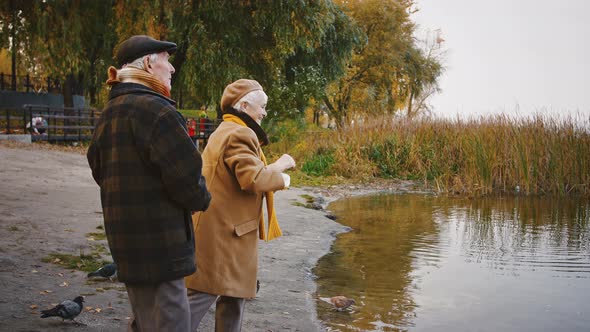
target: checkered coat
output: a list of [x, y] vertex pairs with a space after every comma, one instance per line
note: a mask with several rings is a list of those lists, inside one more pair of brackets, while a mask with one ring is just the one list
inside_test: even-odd
[[181, 278], [196, 271], [194, 236], [191, 219], [191, 211], [205, 211], [211, 199], [201, 172], [202, 159], [186, 131], [185, 122], [181, 114], [176, 111], [173, 101], [140, 84], [130, 83], [119, 83], [112, 86], [108, 102], [98, 121], [87, 154], [93, 177], [100, 187], [105, 229], [111, 253], [118, 268], [118, 280], [127, 283], [154, 283]]

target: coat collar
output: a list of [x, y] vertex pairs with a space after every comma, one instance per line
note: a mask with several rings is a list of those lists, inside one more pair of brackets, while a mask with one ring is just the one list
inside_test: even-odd
[[109, 95], [109, 99], [112, 99], [122, 95], [140, 93], [145, 93], [160, 97], [166, 100], [175, 106], [177, 102], [163, 95], [158, 93], [144, 85], [136, 83], [119, 83], [112, 85], [111, 90]]
[[236, 116], [246, 123], [247, 127], [254, 131], [259, 141], [261, 146], [269, 145], [269, 140], [267, 135], [261, 126], [248, 115], [246, 113], [240, 112], [231, 107], [226, 109], [226, 114], [231, 114]]

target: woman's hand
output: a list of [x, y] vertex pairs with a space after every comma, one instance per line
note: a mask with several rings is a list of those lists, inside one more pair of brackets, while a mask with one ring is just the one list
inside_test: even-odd
[[278, 160], [271, 164], [266, 167], [274, 171], [283, 172], [288, 169], [295, 167], [296, 164], [294, 160], [291, 156], [287, 154], [283, 154]]

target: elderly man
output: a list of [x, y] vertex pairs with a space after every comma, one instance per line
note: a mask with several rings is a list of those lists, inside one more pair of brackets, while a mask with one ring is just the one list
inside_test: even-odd
[[107, 84], [111, 86], [109, 100], [97, 124], [87, 155], [94, 179], [100, 186], [105, 228], [111, 253], [118, 268], [118, 279], [125, 283], [134, 316], [129, 329], [135, 331], [190, 331], [190, 313], [183, 277], [195, 272], [195, 248], [191, 217], [192, 211], [205, 211], [211, 199], [201, 172], [202, 159], [187, 133], [184, 118], [175, 110], [175, 102], [170, 99], [171, 79], [174, 69], [167, 59], [176, 49], [176, 43], [156, 40], [147, 36], [134, 36], [121, 43], [115, 57], [122, 69], [109, 68]]

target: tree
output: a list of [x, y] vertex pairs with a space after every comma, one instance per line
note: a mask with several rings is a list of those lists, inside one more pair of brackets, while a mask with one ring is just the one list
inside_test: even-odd
[[362, 34], [351, 19], [331, 0], [242, 1], [176, 0], [158, 0], [147, 2], [136, 0], [85, 1], [77, 0], [32, 1], [22, 21], [26, 23], [23, 33], [27, 38], [27, 45], [20, 47], [26, 55], [27, 66], [34, 71], [77, 79], [87, 87], [92, 105], [97, 102], [96, 94], [105, 78], [106, 68], [113, 63], [113, 47], [134, 34], [147, 34], [157, 38], [175, 41], [178, 45], [177, 53], [170, 59], [177, 72], [173, 77], [173, 96], [181, 101], [193, 102], [194, 107], [217, 104], [226, 85], [237, 78], [250, 78], [258, 80], [269, 94], [271, 116], [298, 114], [304, 109], [311, 97], [321, 97], [327, 84], [344, 73], [353, 48], [361, 39]]
[[27, 24], [28, 22], [25, 18], [27, 11], [33, 4], [33, 0], [25, 0], [21, 1], [11, 0], [0, 2], [0, 48], [10, 50], [11, 62], [12, 88], [16, 90], [16, 80], [18, 64], [17, 60], [17, 56], [22, 48], [22, 46], [26, 40], [27, 30]]
[[442, 62], [446, 52], [442, 47], [444, 40], [440, 35], [440, 30], [435, 34], [428, 32], [425, 39], [421, 41], [421, 47], [412, 50], [414, 53], [409, 55], [407, 63], [409, 84], [408, 89], [407, 110], [406, 114], [409, 119], [417, 114], [428, 111], [427, 99], [435, 93], [440, 91], [437, 80], [444, 70]]
[[410, 0], [342, 0], [341, 4], [346, 7], [348, 15], [352, 17], [366, 35], [366, 43], [356, 49], [345, 76], [330, 85], [325, 96], [324, 101], [332, 116], [336, 118], [336, 123], [341, 126], [354, 115], [372, 113], [395, 113], [421, 92], [424, 84], [439, 76], [425, 67], [436, 67], [436, 61], [426, 61], [422, 53], [417, 49], [413, 35], [415, 27], [409, 16], [413, 11], [414, 2]]

